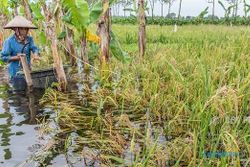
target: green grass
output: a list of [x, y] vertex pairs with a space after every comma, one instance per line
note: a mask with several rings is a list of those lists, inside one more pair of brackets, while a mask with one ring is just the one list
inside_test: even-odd
[[[81, 156], [107, 165], [124, 163], [131, 166], [248, 166], [249, 162], [245, 161], [250, 155], [250, 124], [245, 120], [249, 117], [250, 81], [249, 67], [250, 57], [250, 30], [246, 27], [204, 26], [182, 26], [176, 33], [172, 32], [172, 26], [148, 26], [147, 31], [147, 54], [143, 60], [137, 59], [137, 26], [130, 26], [112, 25], [113, 30], [118, 36], [123, 48], [135, 59], [129, 64], [122, 64], [113, 59], [110, 68], [112, 72], [113, 81], [108, 81], [100, 75], [99, 71], [95, 71], [94, 76], [101, 85], [95, 90], [90, 90], [90, 85], [96, 83], [92, 80], [84, 81], [84, 94], [80, 95], [76, 92], [65, 94], [49, 89], [43, 99], [42, 103], [49, 103], [56, 107], [58, 125], [63, 133], [70, 135], [73, 131], [77, 134], [67, 146], [75, 149]], [[241, 156], [226, 156], [218, 158], [212, 157], [206, 158], [203, 152], [232, 152], [239, 153]]]

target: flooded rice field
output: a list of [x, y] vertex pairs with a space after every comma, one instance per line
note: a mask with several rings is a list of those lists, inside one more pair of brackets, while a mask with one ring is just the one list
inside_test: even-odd
[[43, 121], [53, 122], [53, 112], [48, 108], [44, 108], [39, 105], [39, 101], [44, 93], [44, 90], [35, 90], [31, 95], [26, 92], [13, 92], [8, 89], [7, 83], [7, 79], [4, 69], [0, 69], [0, 133], [0, 167], [26, 167], [47, 166], [51, 165], [57, 167], [65, 166], [67, 164], [65, 156], [61, 154], [54, 154], [51, 159], [46, 162], [46, 165], [42, 165], [37, 162], [32, 158], [46, 142], [46, 138], [40, 134], [40, 126]]

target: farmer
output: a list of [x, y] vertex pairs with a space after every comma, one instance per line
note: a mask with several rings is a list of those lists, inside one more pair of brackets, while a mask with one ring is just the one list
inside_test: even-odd
[[34, 60], [39, 60], [39, 51], [35, 44], [34, 43], [32, 36], [28, 36], [29, 29], [37, 29], [32, 23], [23, 17], [21, 16], [17, 16], [7, 24], [4, 28], [5, 29], [12, 29], [14, 32], [14, 34], [4, 41], [3, 47], [1, 53], [1, 58], [3, 61], [8, 63], [8, 67], [9, 79], [10, 83], [12, 83], [14, 78], [17, 77], [18, 71], [20, 71], [21, 67], [20, 58], [22, 52], [26, 55], [28, 64], [30, 67], [31, 59], [31, 51], [33, 52], [33, 56]]

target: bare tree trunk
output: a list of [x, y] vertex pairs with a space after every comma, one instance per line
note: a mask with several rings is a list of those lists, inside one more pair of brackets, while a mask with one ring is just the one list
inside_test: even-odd
[[168, 17], [170, 15], [171, 9], [171, 5], [172, 5], [170, 1], [168, 4]]
[[117, 14], [117, 4], [114, 4], [111, 8], [111, 9], [113, 12], [112, 11], [113, 16], [116, 16]]
[[70, 60], [72, 66], [76, 66], [76, 51], [73, 44], [73, 34], [72, 30], [68, 29], [67, 28], [67, 33], [65, 41], [67, 50], [68, 58], [69, 56]]
[[243, 0], [244, 6], [244, 17], [247, 18], [247, 13], [246, 4], [246, 0]]
[[239, 3], [238, 0], [235, 0], [236, 5], [235, 8], [235, 17], [237, 17], [238, 13], [238, 7]]
[[29, 5], [27, 0], [22, 0], [21, 2], [24, 8], [25, 13], [25, 17], [26, 16], [28, 20], [32, 20], [32, 16]]
[[55, 27], [55, 22], [51, 19], [53, 18], [53, 14], [48, 10], [46, 4], [43, 4], [43, 11], [46, 15], [46, 19], [47, 23], [46, 32], [47, 36], [50, 38], [51, 42], [52, 56], [53, 56], [54, 64], [56, 70], [57, 76], [58, 81], [60, 85], [59, 89], [61, 90], [59, 91], [65, 91], [67, 86], [67, 81], [65, 72], [63, 67], [63, 63], [61, 58], [58, 52], [58, 47], [57, 49], [58, 44]]
[[137, 0], [139, 1], [138, 3], [139, 13], [138, 17], [139, 23], [139, 30], [138, 39], [139, 51], [139, 55], [140, 57], [144, 57], [145, 53], [146, 45], [146, 24], [145, 15], [144, 4], [144, 0]]
[[123, 9], [124, 13], [124, 18], [126, 15], [125, 6]]
[[57, 47], [58, 45], [56, 36], [55, 32], [56, 31], [52, 29], [51, 40], [51, 46], [53, 58], [55, 66], [58, 79], [59, 85], [60, 83], [60, 88], [62, 91], [66, 90], [67, 85], [67, 81], [65, 73], [63, 66], [63, 63], [61, 58], [58, 53], [58, 49]]
[[[110, 35], [110, 10], [109, 8], [105, 11], [103, 11], [104, 13], [100, 20], [98, 25], [99, 29], [99, 35], [101, 39], [100, 46], [101, 50], [100, 57], [100, 61], [101, 65], [102, 65], [106, 64], [109, 60], [109, 53]], [[109, 0], [103, 0], [103, 7], [105, 3], [107, 5], [109, 2]]]
[[116, 4], [115, 7], [116, 7], [115, 10], [115, 16], [118, 16], [118, 4]]
[[118, 16], [120, 16], [120, 11], [119, 13], [120, 9], [120, 4], [118, 4]]
[[164, 5], [162, 1], [161, 3], [161, 17], [163, 17], [163, 5]]
[[151, 15], [153, 20], [154, 16], [154, 0], [150, 0], [152, 1], [151, 4], [151, 13], [152, 11]]
[[180, 0], [179, 4], [178, 17], [178, 22], [180, 20], [181, 12], [182, 4], [182, 0]]
[[87, 51], [87, 43], [86, 34], [81, 38], [80, 42], [81, 46], [81, 58], [83, 61], [84, 65], [84, 69], [86, 70], [89, 63]]
[[18, 16], [18, 8], [17, 5], [14, 9], [14, 16]]
[[215, 0], [213, 0], [212, 15], [212, 19], [214, 22], [215, 12]]
[[[235, 7], [233, 7], [233, 10], [231, 16], [233, 19], [235, 15]], [[234, 3], [233, 3], [234, 5], [236, 4]], [[230, 18], [230, 13], [229, 16]]]

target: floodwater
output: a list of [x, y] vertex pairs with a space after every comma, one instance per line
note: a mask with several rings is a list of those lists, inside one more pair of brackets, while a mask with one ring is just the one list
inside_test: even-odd
[[6, 86], [7, 82], [7, 78], [4, 69], [0, 69], [0, 167], [24, 167], [49, 166], [57, 167], [68, 166], [65, 159], [65, 156], [62, 154], [53, 155], [47, 164], [48, 165], [42, 165], [36, 162], [32, 162], [26, 163], [42, 146], [46, 142], [44, 138], [39, 135], [39, 130], [40, 124], [43, 119], [48, 121], [53, 120], [52, 118], [54, 113], [52, 112], [50, 108], [44, 108], [39, 105], [39, 100], [42, 96], [44, 92], [43, 90], [35, 90], [31, 95], [26, 92], [10, 92]]
[[[10, 92], [5, 85], [6, 85], [7, 78], [3, 69], [0, 69], [0, 167], [48, 167], [73, 167], [96, 166], [100, 166], [99, 161], [93, 161], [80, 158], [78, 154], [74, 154], [74, 150], [68, 150], [66, 153], [63, 148], [64, 147], [64, 143], [59, 144], [54, 152], [45, 160], [40, 163], [34, 158], [37, 153], [44, 153], [43, 147], [50, 141], [50, 137], [46, 138], [41, 134], [40, 127], [44, 121], [56, 128], [55, 117], [55, 112], [50, 108], [39, 105], [39, 100], [45, 92], [41, 90], [35, 90], [31, 95], [26, 92]], [[129, 151], [125, 151], [124, 157], [128, 162], [133, 160], [132, 156]], [[77, 88], [72, 88], [78, 90], [80, 95], [83, 90], [83, 85], [77, 83]], [[95, 89], [96, 85], [95, 83], [92, 89]], [[164, 141], [167, 139], [160, 138]]]
[[27, 95], [27, 92], [20, 92], [16, 93], [8, 91], [6, 83], [7, 79], [4, 69], [0, 69], [0, 105], [0, 167], [12, 167], [16, 166], [23, 161], [30, 155], [33, 153], [38, 146], [37, 143], [39, 143], [38, 133], [38, 129], [37, 116], [43, 113], [43, 109], [39, 109], [38, 105], [38, 101], [42, 95], [42, 91], [36, 90], [33, 94]]

